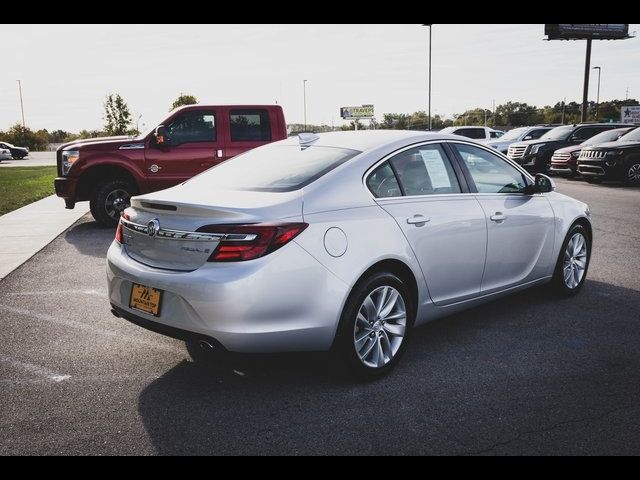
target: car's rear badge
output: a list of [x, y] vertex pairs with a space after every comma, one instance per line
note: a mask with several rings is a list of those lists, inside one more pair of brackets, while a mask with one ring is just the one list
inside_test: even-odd
[[209, 249], [201, 249], [193, 247], [186, 247], [185, 246], [181, 247], [181, 251], [182, 250], [190, 252], [205, 253], [210, 253], [211, 250]]

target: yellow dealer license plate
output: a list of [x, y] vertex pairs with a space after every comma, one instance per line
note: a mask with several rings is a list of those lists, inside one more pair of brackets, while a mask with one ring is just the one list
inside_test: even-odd
[[160, 308], [162, 295], [162, 291], [157, 289], [138, 284], [133, 284], [132, 286], [130, 300], [130, 307], [142, 311], [146, 313], [150, 313], [156, 316], [160, 316]]

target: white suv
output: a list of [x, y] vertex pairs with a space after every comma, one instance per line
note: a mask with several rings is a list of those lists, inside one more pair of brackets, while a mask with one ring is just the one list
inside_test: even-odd
[[488, 127], [478, 126], [463, 126], [461, 127], [448, 127], [441, 130], [440, 133], [458, 135], [470, 138], [479, 141], [485, 141], [494, 140], [500, 138], [505, 132], [500, 130], [496, 130]]

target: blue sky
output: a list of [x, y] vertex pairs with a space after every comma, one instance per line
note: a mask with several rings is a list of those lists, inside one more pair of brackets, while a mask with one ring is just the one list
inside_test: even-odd
[[[427, 26], [401, 25], [3, 25], [3, 64], [11, 66], [0, 79], [0, 129], [6, 129], [21, 118], [16, 79], [22, 79], [26, 122], [33, 128], [76, 130], [102, 127], [102, 102], [108, 92], [119, 92], [128, 102], [136, 117], [141, 114], [141, 125], [152, 126], [166, 114], [173, 99], [182, 92], [194, 94], [204, 103], [281, 103], [289, 122], [303, 122], [302, 79], [307, 79], [307, 122], [341, 125], [338, 107], [374, 103], [378, 119], [386, 112], [412, 112], [427, 107]], [[581, 100], [585, 42], [543, 41], [544, 25], [437, 25], [433, 26], [433, 75], [432, 112], [448, 116], [475, 106], [491, 108], [492, 102], [523, 101], [541, 106], [563, 99]], [[628, 86], [630, 97], [640, 98], [640, 40], [635, 38], [621, 41], [598, 41], [593, 43], [592, 66], [602, 66], [601, 99], [624, 98]], [[590, 98], [595, 100], [597, 72], [592, 72]], [[638, 30], [637, 25], [630, 25], [630, 31]]]

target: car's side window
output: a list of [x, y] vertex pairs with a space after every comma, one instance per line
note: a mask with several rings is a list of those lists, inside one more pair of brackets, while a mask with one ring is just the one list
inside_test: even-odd
[[171, 145], [175, 146], [186, 143], [201, 142], [212, 142], [216, 141], [216, 121], [214, 112], [208, 111], [191, 111], [184, 113], [174, 120], [166, 129], [168, 140]]
[[609, 129], [608, 127], [586, 127], [577, 130], [573, 136], [576, 141], [583, 141], [588, 139], [597, 134]]
[[525, 177], [520, 171], [498, 156], [486, 150], [472, 145], [460, 144], [454, 143], [453, 145], [462, 158], [474, 182], [479, 193], [523, 193], [527, 183]]
[[437, 144], [429, 144], [407, 150], [396, 155], [389, 160], [399, 177], [404, 192], [406, 196], [419, 195], [449, 194], [461, 192], [460, 186], [452, 166], [441, 145]]
[[382, 164], [373, 171], [368, 177], [366, 182], [369, 189], [376, 198], [394, 197], [403, 196], [395, 174], [388, 161]]
[[459, 135], [474, 139], [484, 139], [485, 137], [485, 133], [484, 129], [478, 128], [462, 128], [457, 131], [456, 134]]
[[235, 109], [230, 111], [230, 129], [231, 141], [271, 141], [271, 128], [269, 118], [269, 112], [265, 109]]
[[529, 139], [538, 139], [548, 131], [548, 129], [535, 129], [528, 133], [527, 136], [531, 138]]

